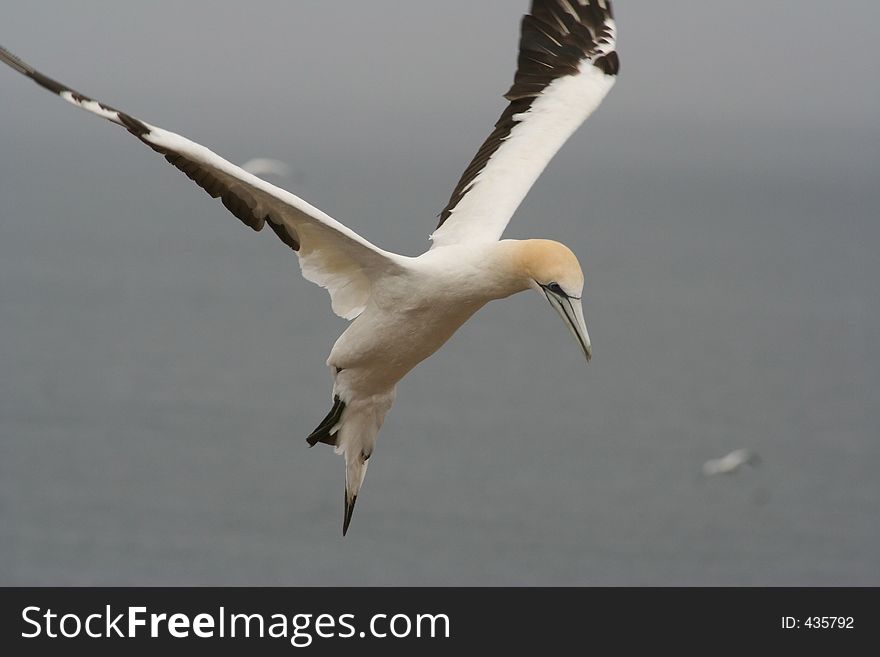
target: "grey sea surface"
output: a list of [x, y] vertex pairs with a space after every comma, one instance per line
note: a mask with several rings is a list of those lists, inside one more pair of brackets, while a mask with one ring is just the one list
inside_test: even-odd
[[[617, 1], [623, 70], [613, 95], [550, 165], [511, 223], [508, 237], [550, 237], [571, 245], [586, 271], [585, 312], [596, 352], [589, 366], [547, 302], [529, 292], [488, 306], [399, 385], [397, 402], [386, 420], [348, 536], [342, 539], [343, 461], [322, 445], [309, 450], [304, 439], [329, 409], [331, 380], [323, 361], [345, 322], [332, 315], [326, 293], [301, 279], [295, 256], [271, 234], [254, 234], [161, 159], [120, 130], [77, 111], [6, 68], [0, 75], [0, 585], [880, 585], [880, 185], [880, 91], [865, 57], [880, 10], [871, 3], [847, 2], [848, 64], [806, 59], [811, 44], [843, 25], [819, 2], [670, 3], [666, 14], [653, 3]], [[176, 13], [159, 38], [126, 3], [32, 3], [8, 8], [0, 42], [46, 73], [143, 118], [198, 140], [238, 163], [262, 155], [290, 162], [293, 174], [278, 182], [389, 250], [419, 254], [461, 170], [498, 115], [512, 72], [518, 18], [527, 3], [455, 1], [439, 6], [384, 1], [333, 13], [327, 3], [253, 3], [246, 21], [234, 3], [191, 4], [157, 3], [151, 14]], [[701, 463], [738, 448], [755, 449], [763, 463], [730, 476], [703, 478]], [[340, 40], [335, 51], [316, 54], [329, 33]], [[37, 20], [49, 5], [55, 13], [51, 30]], [[752, 47], [742, 54], [745, 15]]]

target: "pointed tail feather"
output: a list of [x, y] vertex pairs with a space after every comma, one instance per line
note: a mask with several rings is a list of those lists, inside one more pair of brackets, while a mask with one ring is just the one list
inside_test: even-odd
[[345, 478], [343, 536], [347, 534], [351, 522], [355, 504], [364, 481], [370, 457], [374, 449], [378, 433], [384, 420], [385, 415], [393, 403], [395, 394], [394, 388], [375, 394], [361, 396], [340, 388], [338, 378], [334, 390], [335, 397], [334, 407], [322, 423], [309, 438], [309, 443], [326, 442], [335, 445], [335, 452], [345, 457]]
[[347, 450], [345, 454], [346, 464], [344, 506], [343, 537], [346, 535], [349, 527], [359, 491], [363, 484], [365, 477], [368, 465], [369, 456], [365, 456], [363, 452], [351, 454]]
[[351, 497], [349, 502], [348, 492], [346, 489], [345, 498], [345, 506], [343, 528], [343, 537], [346, 536], [351, 520], [357, 497], [356, 495]]

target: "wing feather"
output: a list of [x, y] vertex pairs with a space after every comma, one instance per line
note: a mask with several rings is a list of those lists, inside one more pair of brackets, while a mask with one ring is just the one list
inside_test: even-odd
[[261, 179], [226, 160], [205, 147], [177, 134], [149, 124], [111, 106], [92, 99], [44, 75], [1, 47], [0, 60], [68, 102], [124, 128], [166, 159], [211, 196], [220, 200], [231, 213], [256, 232], [267, 224], [283, 242], [297, 253], [304, 278], [328, 289], [334, 312], [347, 319], [352, 319], [362, 312], [371, 294], [373, 281], [378, 277], [395, 272], [403, 266], [404, 258], [380, 249], [356, 233], [298, 197]]
[[616, 29], [610, 0], [533, 0], [530, 13], [522, 19], [518, 66], [513, 86], [505, 96], [510, 102], [490, 135], [466, 169], [440, 216], [439, 224], [432, 237], [435, 248], [452, 244], [499, 240], [512, 216], [534, 183], [563, 144], [600, 104], [614, 84], [619, 68], [619, 60], [616, 51]]

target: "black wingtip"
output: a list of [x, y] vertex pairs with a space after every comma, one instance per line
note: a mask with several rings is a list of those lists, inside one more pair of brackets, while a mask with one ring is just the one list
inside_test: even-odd
[[343, 537], [347, 534], [348, 529], [351, 522], [353, 512], [357, 498], [357, 495], [353, 496], [350, 502], [347, 488], [345, 494], [345, 505], [343, 529]]
[[0, 60], [7, 64], [18, 72], [25, 75], [29, 76], [34, 73], [34, 69], [28, 65], [4, 47], [0, 46]]
[[0, 60], [8, 65], [18, 72], [28, 77], [41, 86], [51, 92], [59, 95], [64, 92], [68, 92], [73, 93], [74, 97], [85, 98], [85, 97], [64, 85], [40, 73], [28, 64], [6, 49], [0, 46]]

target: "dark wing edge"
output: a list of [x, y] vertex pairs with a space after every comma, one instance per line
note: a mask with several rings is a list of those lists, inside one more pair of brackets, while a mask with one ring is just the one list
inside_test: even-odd
[[518, 63], [513, 85], [504, 96], [510, 102], [488, 137], [462, 175], [446, 206], [439, 215], [438, 230], [474, 185], [475, 180], [510, 135], [513, 129], [536, 100], [553, 81], [566, 76], [577, 75], [583, 62], [588, 61], [608, 76], [617, 76], [620, 66], [619, 58], [615, 48], [614, 19], [611, 0], [533, 0], [530, 13], [522, 18]]
[[284, 223], [281, 217], [273, 216], [266, 203], [260, 202], [260, 194], [248, 185], [232, 176], [191, 158], [184, 154], [150, 141], [147, 137], [157, 128], [111, 106], [93, 99], [41, 73], [4, 48], [0, 47], [0, 60], [46, 89], [70, 103], [123, 127], [181, 171], [213, 198], [220, 198], [222, 203], [230, 212], [253, 230], [258, 231], [267, 223], [283, 242], [296, 252], [300, 249], [300, 243], [294, 231]]

